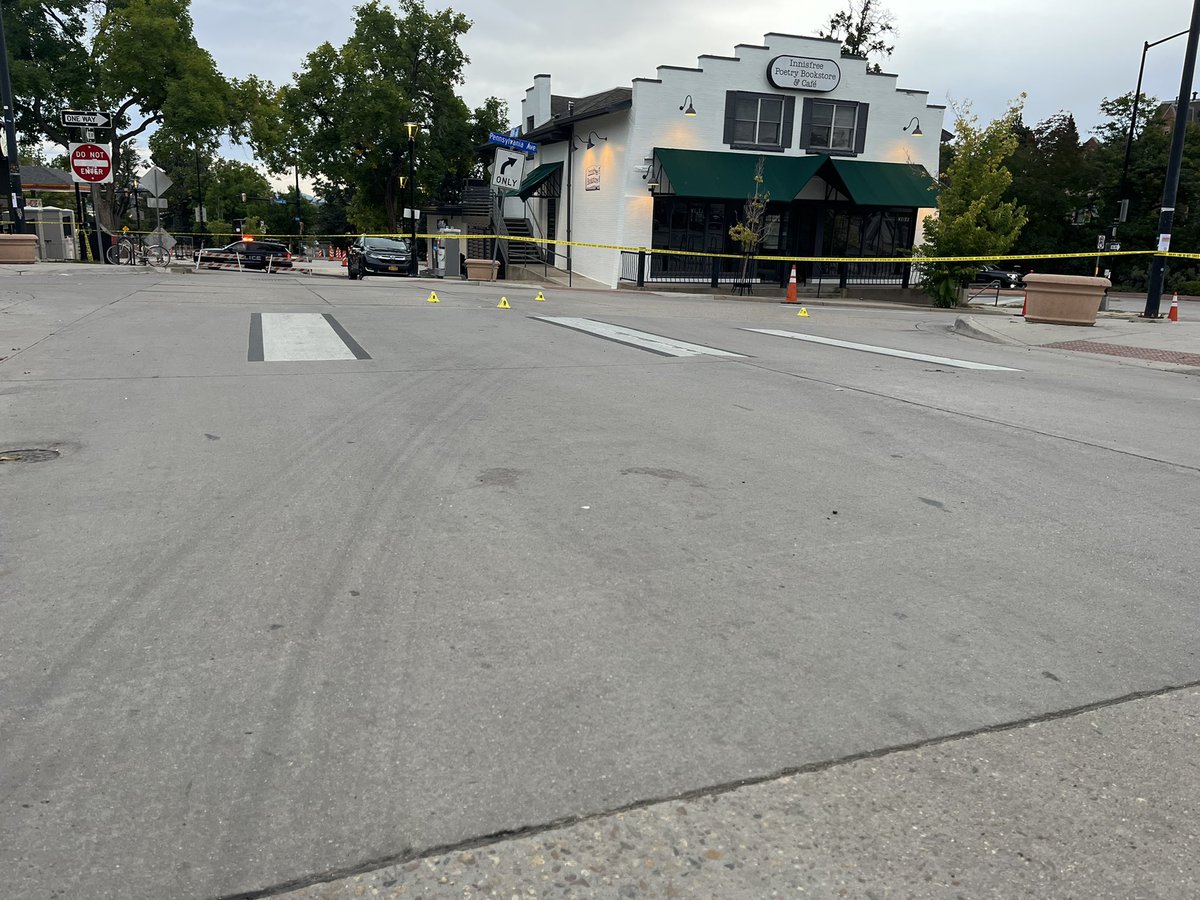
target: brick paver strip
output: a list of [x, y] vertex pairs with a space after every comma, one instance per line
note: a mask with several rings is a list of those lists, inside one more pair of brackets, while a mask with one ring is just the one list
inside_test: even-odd
[[1100, 354], [1193, 366], [1200, 366], [1200, 354], [1149, 348], [1144, 348], [1082, 340], [1075, 340], [1039, 345], [1045, 348], [1060, 349]]

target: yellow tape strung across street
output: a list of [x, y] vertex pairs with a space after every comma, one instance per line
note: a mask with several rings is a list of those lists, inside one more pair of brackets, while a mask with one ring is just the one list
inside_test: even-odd
[[[928, 263], [962, 263], [1093, 258], [1099, 256], [1106, 257], [1159, 256], [1166, 258], [1200, 259], [1200, 253], [1162, 252], [1152, 250], [1092, 251], [1044, 254], [972, 256], [851, 257], [772, 255], [753, 255], [748, 258], [756, 261], [849, 263], [910, 261], [915, 264]], [[497, 240], [559, 246], [567, 246], [661, 255], [732, 259], [744, 259], [742, 254], [717, 253], [650, 248], [510, 235], [418, 233], [416, 239]], [[303, 236], [305, 241], [318, 240], [327, 241], [353, 239], [361, 237], [410, 238], [410, 234], [369, 233], [348, 235], [312, 234]], [[235, 234], [207, 234], [176, 232], [173, 237], [231, 238], [229, 243], [242, 237]], [[289, 241], [296, 239], [296, 235], [278, 235], [262, 234], [257, 240]], [[129, 235], [149, 235], [153, 233], [129, 231]]]

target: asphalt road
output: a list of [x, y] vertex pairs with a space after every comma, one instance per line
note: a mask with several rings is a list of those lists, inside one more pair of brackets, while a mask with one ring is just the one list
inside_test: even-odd
[[[818, 308], [806, 319], [781, 304], [550, 290], [541, 304], [531, 288], [212, 273], [132, 276], [105, 271], [0, 281], [0, 449], [55, 448], [57, 461], [0, 464], [0, 693], [0, 896], [206, 897], [265, 891], [473, 839], [1198, 680], [1196, 517], [1200, 388], [1194, 375], [969, 340], [947, 330], [954, 318], [933, 311]], [[536, 319], [585, 318], [738, 355], [672, 357]], [[950, 359], [932, 363], [746, 330], [787, 331]], [[345, 359], [299, 359], [337, 336]], [[958, 369], [956, 360], [1013, 370]]]

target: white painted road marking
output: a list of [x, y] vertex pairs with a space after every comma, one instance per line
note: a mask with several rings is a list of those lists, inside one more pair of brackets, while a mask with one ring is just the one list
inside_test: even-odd
[[744, 328], [744, 330], [762, 334], [782, 337], [836, 347], [872, 353], [972, 370], [1017, 372], [1022, 370], [1012, 368], [924, 354], [889, 348], [838, 340], [812, 335], [781, 330]]
[[331, 315], [312, 313], [264, 313], [252, 314], [249, 359], [253, 361], [307, 361], [369, 359], [369, 356]]
[[712, 356], [727, 358], [746, 358], [744, 355], [678, 340], [637, 330], [583, 318], [565, 317], [533, 316], [534, 319], [561, 326], [662, 355], [674, 357]]

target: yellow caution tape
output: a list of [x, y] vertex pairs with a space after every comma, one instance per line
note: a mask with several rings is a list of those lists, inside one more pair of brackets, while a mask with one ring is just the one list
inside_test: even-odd
[[[965, 263], [1093, 258], [1102, 257], [1158, 256], [1168, 258], [1200, 259], [1200, 253], [1160, 252], [1156, 250], [1090, 251], [1060, 253], [971, 256], [843, 257], [758, 254], [747, 257], [742, 254], [689, 251], [509, 235], [473, 234], [417, 233], [416, 239], [494, 240], [571, 247], [578, 247], [665, 256], [680, 256], [777, 262], [868, 263], [892, 263], [906, 261], [914, 264], [931, 263]], [[408, 233], [357, 233], [353, 234], [309, 234], [302, 237], [303, 242], [351, 240], [361, 237], [412, 238]], [[231, 242], [242, 237], [238, 234], [173, 232], [173, 237], [230, 238]], [[253, 239], [285, 242], [295, 240], [297, 235], [256, 235]], [[151, 235], [148, 231], [129, 231], [131, 235]]]

